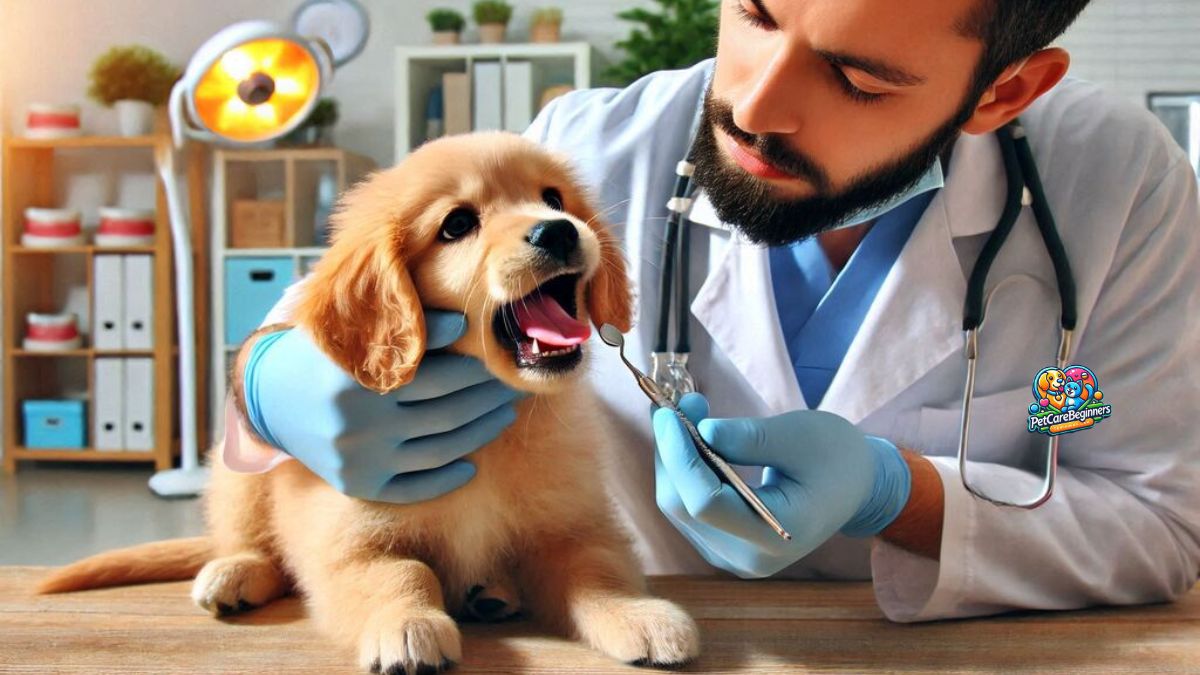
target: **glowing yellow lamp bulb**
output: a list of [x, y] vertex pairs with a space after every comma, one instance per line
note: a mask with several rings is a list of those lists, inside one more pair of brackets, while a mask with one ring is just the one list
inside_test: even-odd
[[[200, 79], [193, 91], [193, 103], [200, 122], [211, 131], [221, 136], [243, 142], [251, 142], [271, 139], [299, 121], [298, 117], [309, 108], [319, 89], [319, 67], [313, 55], [300, 44], [279, 38], [265, 38], [241, 44], [222, 55]], [[249, 90], [258, 96], [244, 98]], [[266, 88], [248, 86], [252, 84], [266, 84]]]

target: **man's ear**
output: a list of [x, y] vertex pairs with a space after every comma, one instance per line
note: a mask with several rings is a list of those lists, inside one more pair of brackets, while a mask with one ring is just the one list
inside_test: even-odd
[[964, 132], [975, 135], [990, 133], [1010, 122], [1026, 110], [1032, 103], [1059, 83], [1067, 74], [1070, 64], [1070, 53], [1060, 48], [1050, 48], [1039, 51], [1023, 61], [1008, 67], [990, 88], [985, 91], [972, 116], [963, 127]]
[[362, 218], [377, 219], [383, 217], [365, 205], [355, 205], [356, 197], [370, 203], [369, 186], [359, 186], [343, 200], [343, 209], [333, 215], [337, 228], [333, 246], [318, 263], [306, 284], [295, 314], [297, 324], [309, 331], [319, 348], [366, 388], [382, 393], [392, 391], [410, 382], [425, 351], [426, 338], [423, 309], [402, 255], [401, 227], [386, 222], [372, 223], [360, 222]]

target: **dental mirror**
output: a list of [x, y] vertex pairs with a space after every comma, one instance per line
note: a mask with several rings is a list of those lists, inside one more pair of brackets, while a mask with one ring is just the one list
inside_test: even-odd
[[610, 324], [605, 324], [601, 327], [600, 334], [603, 341], [610, 346], [620, 348], [623, 352], [624, 342], [624, 336], [616, 327]]

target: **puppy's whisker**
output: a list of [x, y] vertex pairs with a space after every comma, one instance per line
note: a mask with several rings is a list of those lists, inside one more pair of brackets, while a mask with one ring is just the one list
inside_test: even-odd
[[590, 225], [596, 220], [619, 208], [628, 204], [633, 200], [630, 199], [624, 199], [626, 200], [621, 200], [610, 205], [604, 209], [595, 213], [592, 217], [587, 220], [587, 224]]

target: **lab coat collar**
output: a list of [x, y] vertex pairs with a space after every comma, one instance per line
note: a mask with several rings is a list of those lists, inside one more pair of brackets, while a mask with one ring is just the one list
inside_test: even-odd
[[[1005, 189], [1001, 159], [992, 136], [964, 136], [956, 144], [952, 168], [944, 187], [931, 203], [884, 281], [824, 398], [823, 408], [857, 423], [894, 398], [962, 346], [961, 315], [966, 283], [952, 239], [994, 230]], [[747, 243], [717, 217], [706, 197], [699, 194], [690, 218], [694, 223], [731, 232], [731, 241], [722, 260], [711, 271], [692, 304], [692, 313], [746, 380], [752, 383], [773, 414], [808, 407], [797, 384], [776, 313], [767, 249]]]
[[691, 305], [691, 311], [710, 336], [718, 349], [730, 360], [745, 379], [755, 385], [755, 390], [773, 414], [806, 407], [795, 376], [775, 308], [767, 249], [744, 241], [734, 232], [721, 261], [711, 270]]
[[[857, 423], [888, 402], [962, 346], [961, 313], [966, 283], [953, 246], [947, 214], [946, 190], [934, 198], [878, 292], [825, 395], [821, 408]], [[768, 249], [738, 240], [736, 232], [721, 261], [711, 270], [690, 309], [720, 349], [758, 393], [773, 415], [809, 407], [800, 391], [779, 324], [770, 274]]]
[[1002, 157], [994, 134], [972, 135], [963, 133], [955, 144], [943, 194], [946, 200], [946, 212], [950, 214], [949, 231], [953, 238], [976, 235], [994, 230], [1002, 212], [1007, 190], [1007, 184]]
[[948, 206], [949, 189], [944, 189], [932, 201], [879, 290], [824, 397], [821, 408], [840, 415], [856, 424], [890, 401], [963, 346], [961, 319], [966, 282], [953, 245]]

